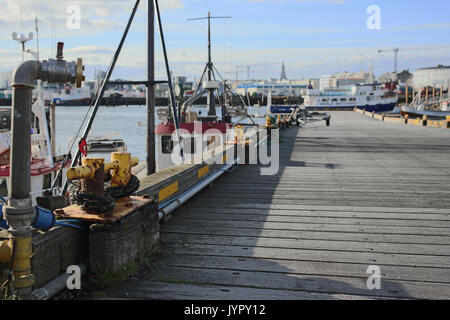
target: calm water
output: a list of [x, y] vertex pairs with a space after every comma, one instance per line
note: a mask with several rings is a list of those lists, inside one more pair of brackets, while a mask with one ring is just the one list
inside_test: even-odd
[[[109, 137], [113, 139], [123, 139], [127, 147], [128, 152], [142, 160], [146, 160], [146, 106], [120, 106], [118, 107], [100, 107], [97, 114], [90, 132], [90, 137]], [[56, 107], [56, 154], [66, 153], [70, 145], [74, 140], [81, 125], [80, 136], [84, 130], [87, 120], [83, 124], [82, 122], [90, 107]], [[207, 107], [196, 107], [191, 110], [200, 111], [205, 114]], [[253, 114], [256, 112], [256, 108], [249, 107], [249, 113]], [[255, 119], [257, 123], [264, 123], [262, 118]], [[75, 139], [75, 146], [72, 151], [76, 149], [79, 138]], [[109, 154], [101, 154], [102, 157], [109, 159]], [[159, 122], [158, 117], [155, 115], [156, 122]]]

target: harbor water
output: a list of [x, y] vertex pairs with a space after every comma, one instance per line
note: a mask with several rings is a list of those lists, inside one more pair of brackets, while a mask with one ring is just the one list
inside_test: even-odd
[[[146, 106], [120, 106], [116, 107], [100, 107], [97, 114], [89, 135], [90, 138], [100, 138], [123, 139], [127, 147], [127, 151], [141, 160], [146, 160], [146, 131], [147, 111]], [[80, 135], [82, 134], [89, 117], [87, 117], [84, 123], [82, 122], [86, 115], [89, 111], [89, 107], [56, 107], [56, 154], [63, 154], [67, 152], [73, 142], [76, 141], [71, 149], [74, 155], [79, 140], [78, 131], [81, 127]], [[248, 107], [248, 113], [252, 115], [257, 113], [265, 115], [265, 108]], [[190, 110], [206, 114], [206, 106], [195, 106]], [[109, 159], [109, 154], [88, 154], [91, 156], [100, 156]], [[265, 122], [263, 118], [255, 118], [254, 121], [261, 124]], [[156, 126], [160, 121], [155, 113], [155, 120]], [[249, 123], [249, 119], [245, 119], [244, 123]], [[217, 111], [220, 115], [219, 107]], [[236, 121], [240, 119], [232, 119]]]

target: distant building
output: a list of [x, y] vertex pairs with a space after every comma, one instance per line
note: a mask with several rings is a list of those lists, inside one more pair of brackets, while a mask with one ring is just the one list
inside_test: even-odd
[[12, 71], [6, 71], [0, 73], [0, 89], [6, 89], [11, 88], [12, 76]]
[[250, 95], [257, 94], [264, 94], [266, 97], [270, 90], [273, 96], [300, 96], [302, 89], [307, 88], [307, 84], [292, 83], [296, 81], [271, 82], [262, 81], [260, 82], [241, 84], [237, 85], [235, 91], [239, 94], [244, 96], [248, 94]]
[[397, 74], [392, 72], [388, 72], [380, 75], [377, 80], [378, 80], [379, 83], [383, 83], [396, 82], [397, 80]]
[[325, 89], [334, 88], [358, 84], [367, 84], [373, 82], [373, 75], [368, 72], [361, 71], [356, 73], [347, 73], [349, 72], [325, 75], [320, 78], [319, 85], [319, 90], [324, 91]]
[[398, 82], [403, 84], [411, 82], [411, 81], [413, 78], [413, 74], [410, 73], [409, 70], [405, 70], [397, 73], [397, 78]]
[[413, 85], [415, 89], [419, 89], [428, 86], [439, 88], [441, 87], [448, 88], [450, 83], [450, 66], [439, 65], [435, 67], [425, 68], [419, 69], [414, 71], [413, 80]]

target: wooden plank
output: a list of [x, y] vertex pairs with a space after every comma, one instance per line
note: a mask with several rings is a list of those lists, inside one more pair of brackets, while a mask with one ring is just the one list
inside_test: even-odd
[[422, 254], [431, 252], [435, 255], [446, 256], [450, 258], [450, 246], [446, 244], [406, 244], [398, 243], [394, 245], [390, 243], [364, 242], [356, 241], [344, 241], [309, 239], [289, 239], [275, 238], [247, 237], [216, 235], [190, 235], [174, 233], [164, 233], [163, 238], [165, 243], [182, 245], [186, 243], [193, 244], [207, 245], [251, 247], [255, 247], [296, 249], [319, 250], [330, 250], [375, 253]]
[[80, 220], [92, 222], [97, 223], [114, 223], [124, 218], [129, 215], [154, 201], [153, 199], [148, 199], [141, 197], [137, 197], [133, 196], [128, 199], [119, 201], [116, 202], [115, 206], [114, 211], [108, 214], [99, 214], [85, 213], [79, 206], [75, 205], [70, 206], [56, 211], [58, 217], [63, 218], [67, 218]]
[[364, 218], [364, 219], [348, 217], [317, 217], [313, 215], [305, 217], [299, 216], [278, 216], [273, 214], [269, 215], [263, 212], [259, 215], [242, 213], [218, 213], [213, 210], [213, 212], [195, 212], [191, 211], [182, 213], [182, 218], [196, 221], [203, 220], [211, 220], [211, 215], [214, 214], [213, 219], [216, 221], [248, 221], [271, 222], [305, 224], [324, 224], [347, 225], [370, 226], [396, 226], [411, 227], [450, 228], [450, 220], [435, 220], [423, 219], [419, 220], [411, 219], [400, 219], [388, 218], [378, 219]]
[[[210, 256], [183, 254], [162, 254], [154, 258], [158, 262], [162, 262], [164, 266], [171, 267], [196, 268], [213, 269], [221, 269], [237, 271], [250, 271], [265, 272], [287, 274], [294, 274], [316, 276], [332, 276], [359, 277], [363, 278], [367, 276], [367, 265], [355, 263], [342, 263], [306, 261], [295, 261], [271, 259], [248, 258], [244, 258], [217, 256]], [[424, 282], [450, 283], [450, 270], [443, 268], [432, 268], [401, 266], [382, 266], [382, 279], [391, 280], [404, 280]]]
[[155, 273], [142, 276], [146, 280], [165, 282], [182, 282], [186, 279], [194, 283], [209, 285], [230, 285], [264, 289], [298, 291], [305, 292], [341, 294], [364, 296], [376, 295], [389, 298], [418, 299], [444, 299], [450, 295], [450, 285], [446, 284], [419, 282], [382, 280], [381, 288], [375, 292], [367, 288], [367, 277], [360, 278], [322, 276], [318, 277], [292, 274], [282, 274], [250, 271], [252, 272], [240, 271], [194, 268], [160, 267]]
[[338, 232], [323, 230], [306, 231], [280, 230], [240, 228], [236, 229], [230, 228], [224, 229], [219, 226], [209, 227], [196, 226], [174, 225], [173, 222], [171, 224], [163, 227], [162, 231], [166, 232], [190, 234], [219, 235], [240, 236], [268, 238], [303, 239], [331, 240], [338, 241], [348, 241], [371, 242], [390, 243], [394, 244], [398, 243], [411, 244], [441, 244], [450, 245], [450, 237], [427, 235], [413, 235], [381, 234], [375, 234], [363, 232]]
[[[413, 220], [418, 221], [422, 220], [429, 221], [450, 221], [450, 214], [442, 213], [402, 213], [380, 212], [343, 211], [346, 209], [339, 211], [300, 210], [274, 209], [268, 209], [270, 210], [260, 209], [248, 208], [243, 212], [248, 216], [252, 215], [268, 217], [269, 216], [273, 218], [290, 217], [315, 217], [338, 218], [347, 219], [345, 218], [388, 220]], [[197, 213], [201, 214], [205, 213], [218, 214], [236, 214], [236, 210], [229, 208], [217, 207], [212, 210], [210, 208], [197, 206], [193, 204], [188, 206], [184, 206], [181, 214], [184, 216], [190, 213]]]
[[184, 254], [186, 253], [200, 255], [226, 256], [241, 257], [268, 258], [297, 261], [301, 260], [327, 262], [354, 263], [366, 264], [367, 266], [375, 264], [378, 265], [393, 265], [431, 267], [450, 268], [450, 259], [446, 256], [434, 255], [433, 251], [423, 255], [412, 254], [397, 254], [387, 253], [347, 251], [344, 246], [339, 250], [318, 250], [298, 249], [278, 248], [248, 247], [219, 245], [203, 245], [190, 243], [182, 246], [168, 243], [164, 245], [166, 252], [174, 254]]
[[[398, 226], [385, 226], [381, 227], [375, 226], [353, 225], [314, 224], [290, 223], [255, 221], [228, 221], [224, 220], [219, 223], [222, 228], [239, 228], [262, 229], [282, 230], [303, 231], [312, 231], [317, 230], [337, 232], [358, 232], [374, 234], [391, 234], [414, 235], [434, 235], [446, 237], [450, 237], [449, 228], [428, 228], [422, 227], [418, 228]], [[173, 224], [190, 226], [216, 226], [218, 221], [210, 220], [196, 220], [184, 219], [181, 217], [177, 217], [176, 221], [173, 221]]]
[[[207, 285], [150, 281], [141, 279], [126, 282], [122, 287], [111, 289], [106, 292], [108, 295], [107, 299], [131, 299], [135, 300], [142, 299], [147, 300], [151, 299], [162, 300], [240, 300], [244, 301], [249, 300], [333, 300], [337, 299], [350, 300], [364, 300], [376, 298], [381, 299], [381, 297], [373, 297], [338, 294], [304, 292], [300, 291], [276, 290], [242, 287], [238, 285], [234, 286], [226, 285]], [[95, 299], [105, 299], [101, 297], [95, 297]]]

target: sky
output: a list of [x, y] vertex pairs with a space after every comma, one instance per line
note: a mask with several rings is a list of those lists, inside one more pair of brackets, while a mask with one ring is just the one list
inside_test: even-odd
[[[450, 65], [450, 0], [391, 0], [387, 1], [365, 0], [159, 0], [162, 21], [170, 65], [174, 75], [187, 75], [189, 79], [199, 78], [207, 59], [207, 44], [206, 21], [185, 21], [189, 18], [206, 16], [210, 9], [212, 16], [231, 16], [231, 19], [212, 20], [213, 63], [225, 78], [246, 80], [250, 69], [250, 78], [279, 78], [284, 60], [288, 79], [312, 78], [335, 72], [369, 70], [369, 64], [373, 65], [375, 76], [394, 70], [394, 52], [377, 53], [379, 49], [388, 50], [399, 48], [398, 70], [413, 70], [439, 64]], [[72, 61], [81, 56], [86, 66], [86, 77], [92, 79], [96, 68], [106, 69], [118, 45], [135, 2], [130, 0], [0, 0], [0, 71], [10, 70], [21, 61], [20, 45], [11, 39], [11, 32], [25, 33], [34, 31], [34, 17], [38, 16], [41, 60], [55, 55], [56, 41], [65, 42], [65, 58]], [[142, 0], [140, 6], [112, 77], [133, 80], [146, 79], [146, 52], [147, 0]], [[155, 35], [156, 64], [155, 71], [157, 79], [165, 79], [165, 74], [158, 31]], [[369, 29], [367, 21], [373, 21], [373, 12], [367, 9], [374, 4], [379, 10], [379, 24], [376, 29]], [[70, 26], [74, 16], [73, 5], [80, 9], [80, 28]], [[27, 48], [36, 49], [36, 39], [27, 43]]]

